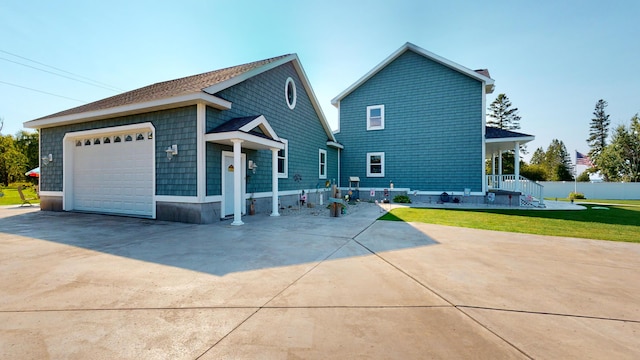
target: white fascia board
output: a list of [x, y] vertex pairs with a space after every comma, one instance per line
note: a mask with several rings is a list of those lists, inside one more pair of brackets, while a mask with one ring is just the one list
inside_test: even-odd
[[215, 133], [205, 135], [205, 141], [210, 142], [222, 142], [224, 143], [229, 142], [233, 139], [243, 140], [243, 148], [253, 148], [244, 144], [244, 142], [251, 144], [255, 144], [262, 148], [268, 149], [269, 148], [284, 149], [285, 145], [281, 142], [263, 138], [258, 136], [253, 135], [240, 131], [233, 131], [229, 132]]
[[277, 135], [264, 116], [262, 114], [247, 124], [240, 128], [240, 130], [247, 133], [259, 126], [264, 133], [272, 138], [276, 141], [281, 141]]
[[327, 141], [326, 144], [327, 146], [336, 148], [340, 149], [344, 149], [344, 146], [341, 144], [337, 142], [333, 141]]
[[104, 134], [120, 132], [126, 132], [138, 130], [142, 129], [155, 131], [155, 128], [151, 122], [146, 122], [144, 123], [139, 123], [112, 127], [100, 128], [95, 129], [72, 132], [67, 132], [63, 138], [64, 141], [74, 138], [87, 137], [95, 136], [97, 134]]
[[528, 136], [526, 137], [517, 137], [499, 138], [485, 139], [485, 143], [502, 143], [515, 142], [519, 142], [522, 144], [535, 140], [535, 136]]
[[335, 106], [345, 97], [372, 77], [404, 53], [409, 50], [413, 51], [427, 58], [450, 68], [482, 82], [489, 93], [493, 91], [494, 80], [461, 65], [421, 48], [411, 43], [408, 42], [393, 53], [349, 87], [330, 101]]
[[222, 110], [227, 110], [231, 109], [232, 103], [228, 101], [206, 93], [200, 92], [180, 96], [126, 105], [105, 109], [42, 119], [28, 121], [23, 124], [24, 127], [37, 129], [84, 122], [120, 116], [136, 114], [172, 108], [200, 103]]

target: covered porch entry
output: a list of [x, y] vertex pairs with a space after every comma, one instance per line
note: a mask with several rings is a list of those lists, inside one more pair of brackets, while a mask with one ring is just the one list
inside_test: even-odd
[[271, 216], [279, 216], [278, 207], [278, 151], [284, 149], [284, 145], [262, 114], [248, 117], [234, 118], [217, 127], [205, 135], [205, 141], [232, 146], [233, 152], [222, 152], [222, 195], [221, 214], [225, 214], [225, 209], [233, 209], [233, 220], [232, 225], [243, 225], [242, 217], [243, 200], [245, 196], [245, 159], [242, 153], [242, 149], [263, 150], [270, 150], [272, 157], [272, 211]]
[[[485, 127], [485, 151], [486, 159], [491, 160], [491, 173], [486, 176], [487, 191], [498, 191], [520, 193], [520, 206], [544, 206], [543, 190], [543, 186], [520, 175], [520, 146], [525, 144], [535, 139], [535, 136], [508, 130], [491, 127]], [[508, 151], [514, 151], [514, 171], [510, 174], [503, 174], [503, 153]]]

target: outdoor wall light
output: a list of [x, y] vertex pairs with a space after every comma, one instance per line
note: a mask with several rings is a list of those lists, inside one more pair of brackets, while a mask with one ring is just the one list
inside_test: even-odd
[[251, 171], [255, 174], [258, 166], [253, 160], [249, 160], [248, 165], [248, 169], [253, 170]]
[[178, 149], [176, 144], [169, 146], [165, 151], [167, 155], [167, 159], [170, 161], [172, 158], [174, 156], [178, 154]]
[[53, 157], [51, 153], [49, 154], [47, 154], [49, 155], [42, 158], [42, 163], [45, 165], [49, 164], [48, 163], [53, 161]]

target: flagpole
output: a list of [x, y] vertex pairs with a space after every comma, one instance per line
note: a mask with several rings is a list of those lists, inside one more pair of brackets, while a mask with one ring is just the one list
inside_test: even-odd
[[576, 159], [574, 169], [574, 193], [577, 193], [577, 159], [577, 150], [575, 150], [576, 154]]

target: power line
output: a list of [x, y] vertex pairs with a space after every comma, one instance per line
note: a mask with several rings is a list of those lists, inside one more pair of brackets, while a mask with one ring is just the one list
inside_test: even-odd
[[38, 68], [30, 65], [25, 64], [11, 60], [1, 57], [0, 56], [0, 60], [2, 60], [23, 66], [34, 69], [51, 74], [58, 76], [75, 81], [87, 84], [93, 86], [105, 89], [112, 91], [116, 91], [114, 89], [99, 85], [85, 81], [60, 74], [50, 71], [43, 69]]
[[49, 95], [57, 97], [75, 101], [83, 103], [88, 103], [85, 101], [81, 100], [64, 96], [51, 93], [40, 90], [35, 89], [19, 85], [7, 82], [1, 81], [0, 79], [0, 83], [20, 88]]
[[[117, 91], [126, 91], [119, 88], [87, 77], [70, 72], [50, 65], [45, 64], [41, 62], [34, 60], [0, 49], [0, 52], [16, 57], [38, 64], [55, 70], [61, 72], [80, 78], [93, 82], [93, 83], [108, 87], [108, 90]], [[14, 62], [21, 65], [28, 66], [20, 63]], [[35, 68], [39, 70], [46, 71], [41, 69]], [[74, 79], [78, 81], [80, 80]], [[60, 74], [55, 74], [58, 75]]]

